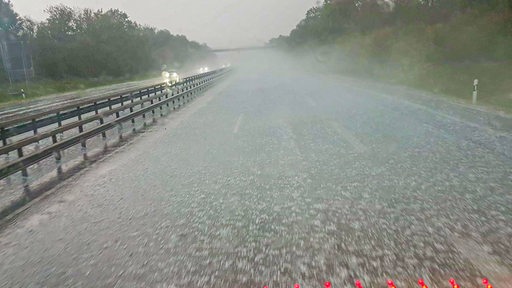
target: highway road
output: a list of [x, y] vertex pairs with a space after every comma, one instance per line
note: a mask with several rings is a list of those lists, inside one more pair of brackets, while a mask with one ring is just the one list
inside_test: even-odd
[[[435, 108], [409, 101], [407, 93], [334, 76], [306, 73], [283, 60], [255, 55], [250, 65], [241, 63], [233, 75], [181, 110], [160, 121], [147, 132], [57, 187], [0, 231], [0, 287], [264, 287], [292, 287], [293, 283], [301, 283], [303, 287], [320, 287], [327, 279], [336, 287], [349, 287], [355, 279], [361, 279], [366, 287], [386, 287], [386, 278], [392, 278], [399, 287], [415, 287], [418, 277], [424, 277], [430, 287], [448, 287], [448, 279], [454, 276], [462, 287], [480, 287], [480, 277], [489, 277], [496, 288], [512, 287], [512, 131], [498, 130]], [[452, 106], [454, 110], [461, 109], [468, 116], [467, 107]], [[477, 121], [483, 112], [475, 111]]]

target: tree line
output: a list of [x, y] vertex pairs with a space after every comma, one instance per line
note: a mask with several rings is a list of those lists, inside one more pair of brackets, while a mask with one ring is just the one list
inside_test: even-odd
[[388, 56], [390, 48], [401, 38], [411, 38], [424, 44], [431, 60], [448, 61], [458, 61], [486, 59], [491, 61], [496, 60], [512, 60], [512, 0], [325, 0], [323, 4], [308, 10], [305, 17], [288, 36], [281, 36], [271, 40], [270, 44], [294, 48], [336, 43], [344, 40], [351, 41], [354, 37], [365, 36], [368, 43], [359, 48], [376, 50], [367, 51], [370, 57]]
[[193, 41], [189, 41], [185, 36], [172, 34], [167, 30], [161, 30], [139, 24], [131, 19], [126, 13], [117, 9], [102, 10], [82, 9], [74, 9], [63, 5], [51, 6], [45, 12], [49, 15], [43, 22], [35, 22], [30, 19], [21, 17], [13, 10], [11, 2], [7, 0], [0, 0], [0, 41], [24, 41], [30, 48], [36, 74], [42, 77], [52, 79], [75, 78], [117, 77], [135, 75], [149, 71], [158, 69], [163, 65], [179, 68], [189, 62], [206, 58], [210, 56], [210, 49], [206, 46]]
[[287, 35], [272, 39], [269, 43], [301, 57], [304, 64], [331, 72], [353, 76], [361, 76], [414, 87], [467, 100], [472, 91], [473, 79], [480, 79], [480, 89], [479, 102], [489, 104], [512, 112], [512, 102], [510, 98], [512, 87], [512, 8], [512, 0], [325, 0], [322, 4], [308, 10], [304, 19]]

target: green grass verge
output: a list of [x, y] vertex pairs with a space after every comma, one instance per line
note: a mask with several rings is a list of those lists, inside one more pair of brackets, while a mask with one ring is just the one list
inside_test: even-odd
[[475, 64], [454, 65], [446, 64], [431, 65], [413, 69], [414, 73], [407, 74], [403, 72], [398, 72], [393, 69], [373, 68], [372, 76], [378, 79], [395, 84], [403, 85], [434, 93], [440, 96], [453, 99], [458, 102], [471, 103], [472, 99], [473, 83], [474, 79], [479, 79], [478, 94], [478, 106], [484, 106], [499, 111], [512, 114], [512, 68], [512, 63], [477, 63]]
[[349, 60], [331, 61], [326, 61], [327, 69], [333, 72], [346, 75], [372, 79], [389, 83], [411, 87], [430, 92], [440, 96], [460, 102], [471, 104], [474, 78], [479, 80], [478, 93], [478, 105], [509, 114], [512, 114], [512, 62], [448, 63], [444, 64], [440, 63], [433, 64], [420, 60], [416, 61], [415, 58], [405, 56], [395, 61], [370, 61], [362, 57], [355, 57]]
[[479, 80], [478, 92], [478, 104], [482, 104], [508, 113], [512, 113], [512, 63], [482, 63], [484, 64], [449, 65], [443, 65], [431, 66], [424, 70], [412, 81], [405, 81], [404, 84], [437, 93], [457, 98], [469, 103], [472, 98], [472, 86], [474, 78]]

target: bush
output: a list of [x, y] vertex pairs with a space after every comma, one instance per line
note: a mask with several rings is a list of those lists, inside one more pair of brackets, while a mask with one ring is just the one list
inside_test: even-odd
[[37, 25], [36, 33], [32, 35], [31, 42], [34, 53], [34, 59], [36, 70], [44, 77], [55, 79], [60, 79], [77, 77], [82, 78], [94, 78], [103, 76], [122, 77], [143, 73], [152, 69], [158, 69], [165, 64], [183, 65], [186, 61], [210, 54], [208, 47], [189, 41], [186, 37], [172, 35], [168, 30], [158, 31], [154, 28], [144, 27], [132, 21], [126, 13], [116, 9], [93, 11], [89, 9], [79, 10], [73, 9], [63, 5], [49, 7], [47, 11], [49, 15], [45, 21]]
[[324, 4], [309, 11], [305, 19], [301, 21], [288, 37], [282, 37], [272, 43], [299, 50], [305, 47], [314, 51], [314, 42], [321, 47], [331, 47], [330, 58], [322, 61], [330, 71], [374, 77], [421, 88], [466, 99], [471, 93], [473, 79], [478, 78], [482, 82], [481, 100], [494, 105], [512, 108], [512, 68], [512, 0], [468, 1], [464, 0], [454, 1], [434, 0], [430, 1], [394, 0], [394, 5], [387, 5], [391, 1], [365, 0], [326, 0]]

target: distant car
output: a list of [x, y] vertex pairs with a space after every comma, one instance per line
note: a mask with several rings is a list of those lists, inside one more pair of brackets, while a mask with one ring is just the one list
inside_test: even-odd
[[162, 72], [162, 76], [164, 80], [168, 85], [172, 85], [177, 83], [181, 81], [181, 77], [179, 75], [176, 71], [170, 70], [172, 71], [164, 71]]

